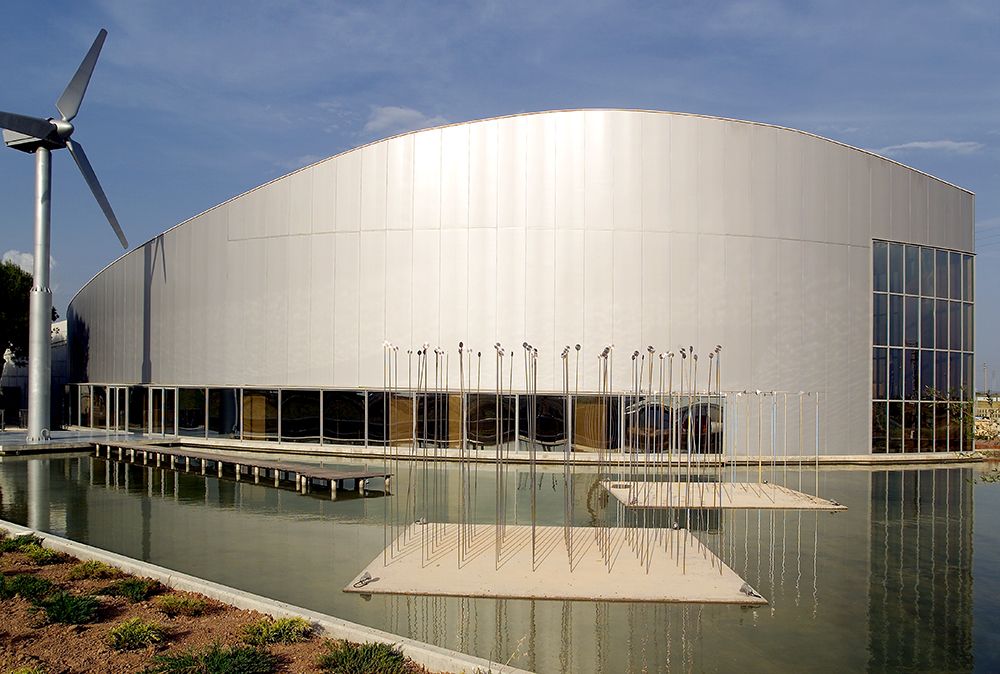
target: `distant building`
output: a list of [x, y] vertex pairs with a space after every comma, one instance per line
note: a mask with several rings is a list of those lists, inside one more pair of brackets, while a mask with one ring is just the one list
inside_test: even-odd
[[[51, 406], [50, 417], [57, 425], [70, 422], [67, 404], [66, 388], [69, 377], [69, 356], [67, 346], [67, 320], [53, 322], [51, 332]], [[0, 407], [4, 412], [5, 425], [9, 427], [21, 425], [21, 416], [27, 414], [27, 367], [15, 364], [9, 349], [3, 354], [2, 365], [0, 369]], [[75, 399], [78, 394], [74, 387], [73, 394]]]
[[[348, 151], [270, 182], [181, 223], [112, 263], [80, 290], [69, 306], [74, 420], [82, 425], [249, 440], [380, 444], [386, 435], [384, 413], [425, 418], [427, 403], [384, 402], [383, 341], [399, 345], [399, 386], [416, 376], [408, 351], [426, 343], [449, 350], [448, 389], [459, 391], [458, 342], [483, 353], [480, 386], [495, 388], [494, 342], [518, 353], [525, 340], [539, 349], [538, 387], [558, 428], [563, 386], [561, 351], [567, 345], [582, 344], [580, 389], [589, 395], [600, 388], [597, 353], [613, 343], [620, 354], [611, 382], [618, 392], [634, 388], [627, 355], [651, 345], [658, 351], [724, 346], [721, 386], [731, 391], [817, 392], [821, 401], [819, 432], [800, 433], [793, 413], [753, 435], [780, 433], [791, 454], [813, 450], [813, 434], [826, 455], [971, 449], [974, 197], [970, 192], [875, 154], [799, 131], [763, 124], [676, 113], [587, 109], [518, 115], [411, 132]], [[476, 428], [497, 417], [496, 404], [480, 398], [462, 407], [455, 397], [436, 398], [436, 438], [454, 444], [463, 413]], [[616, 447], [629, 421], [626, 402], [604, 402], [586, 445]], [[528, 425], [523, 403], [504, 400], [514, 436]], [[757, 454], [763, 445], [729, 438], [737, 452]], [[525, 387], [515, 369], [514, 394]]]

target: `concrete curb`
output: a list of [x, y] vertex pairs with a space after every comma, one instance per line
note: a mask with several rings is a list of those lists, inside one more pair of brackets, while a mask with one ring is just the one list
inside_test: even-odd
[[433, 671], [450, 672], [478, 672], [502, 674], [531, 674], [526, 671], [448, 649], [410, 639], [216, 583], [43, 532], [0, 520], [0, 528], [12, 535], [33, 534], [43, 539], [44, 547], [71, 555], [83, 561], [95, 560], [109, 564], [129, 574], [152, 578], [173, 589], [198, 593], [238, 608], [252, 610], [278, 617], [301, 617], [318, 626], [325, 636], [359, 643], [378, 642], [397, 645], [407, 657]]

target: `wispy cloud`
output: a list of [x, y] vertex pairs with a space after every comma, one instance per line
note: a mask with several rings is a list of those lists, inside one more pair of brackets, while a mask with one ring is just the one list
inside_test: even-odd
[[363, 128], [363, 134], [370, 135], [386, 136], [409, 131], [436, 126], [447, 123], [446, 119], [438, 115], [430, 116], [412, 108], [397, 106], [375, 106]]
[[984, 144], [974, 141], [934, 140], [930, 141], [916, 141], [883, 147], [876, 150], [877, 153], [885, 155], [902, 154], [914, 151], [924, 151], [937, 152], [946, 154], [967, 155], [979, 152], [985, 148]]

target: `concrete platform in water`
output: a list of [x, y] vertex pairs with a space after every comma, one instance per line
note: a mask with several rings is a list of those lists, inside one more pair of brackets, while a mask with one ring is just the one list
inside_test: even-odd
[[[453, 523], [410, 524], [382, 555], [371, 562], [344, 590], [364, 594], [435, 595], [529, 599], [652, 602], [723, 603], [749, 605], [767, 604], [767, 599], [741, 591], [745, 582], [687, 530], [571, 527], [573, 563], [570, 569], [564, 526], [536, 526], [536, 556], [532, 560], [531, 525], [508, 525], [498, 564], [495, 543], [496, 525], [465, 525], [465, 554], [459, 559], [459, 535], [464, 525]], [[367, 572], [373, 580], [367, 584], [361, 580]]]
[[713, 509], [778, 509], [835, 511], [848, 509], [842, 504], [771, 483], [697, 482], [672, 481], [668, 482], [602, 481], [602, 486], [624, 506], [634, 509]]

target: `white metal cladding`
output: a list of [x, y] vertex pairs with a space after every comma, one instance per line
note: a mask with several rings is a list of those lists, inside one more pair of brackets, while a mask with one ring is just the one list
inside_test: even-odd
[[[823, 452], [868, 452], [871, 366], [870, 301], [871, 239], [876, 238], [973, 251], [973, 195], [887, 159], [802, 132], [753, 123], [662, 112], [596, 110], [538, 113], [467, 123], [406, 134], [346, 152], [257, 188], [173, 228], [116, 261], [79, 292], [69, 307], [76, 381], [194, 385], [382, 387], [382, 341], [400, 345], [401, 383], [405, 385], [405, 350], [426, 342], [455, 351], [459, 340], [483, 352], [482, 384], [493, 386], [495, 341], [519, 353], [524, 340], [540, 348], [539, 388], [561, 389], [559, 352], [567, 343], [584, 345], [582, 388], [597, 387], [597, 353], [607, 344], [617, 345], [616, 387], [629, 387], [628, 354], [649, 344], [664, 351], [692, 344], [704, 351], [723, 344], [723, 388], [821, 392], [824, 398]], [[451, 386], [458, 386], [458, 365], [450, 368]]]

